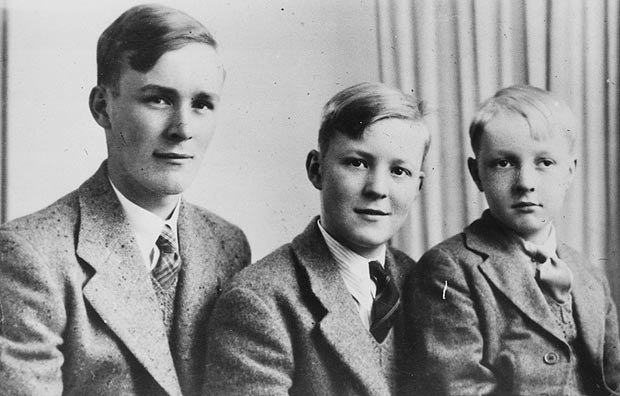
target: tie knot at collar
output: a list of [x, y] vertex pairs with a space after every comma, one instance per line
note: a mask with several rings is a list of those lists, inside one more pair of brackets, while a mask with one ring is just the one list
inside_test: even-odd
[[377, 261], [369, 261], [369, 267], [370, 277], [372, 281], [376, 284], [378, 291], [382, 290], [390, 280], [390, 277], [381, 264]]
[[156, 245], [162, 253], [175, 253], [177, 249], [176, 244], [176, 240], [173, 232], [170, 226], [167, 223], [162, 230], [160, 235], [156, 241]]
[[531, 242], [523, 240], [523, 247], [526, 254], [530, 257], [536, 262], [540, 264], [545, 263], [549, 258], [553, 258], [557, 257], [556, 253], [545, 246], [535, 244]]

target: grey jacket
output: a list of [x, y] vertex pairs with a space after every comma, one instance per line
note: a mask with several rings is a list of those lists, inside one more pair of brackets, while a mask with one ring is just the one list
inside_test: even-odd
[[154, 394], [191, 395], [200, 394], [206, 350], [203, 346], [206, 324], [216, 298], [224, 283], [250, 260], [249, 246], [243, 232], [213, 214], [182, 201], [178, 222], [178, 233], [182, 263], [177, 292], [177, 303], [170, 344], [162, 323], [160, 306], [128, 223], [106, 176], [104, 163], [96, 173], [78, 189], [41, 211], [5, 224], [0, 229], [0, 395], [149, 395]]

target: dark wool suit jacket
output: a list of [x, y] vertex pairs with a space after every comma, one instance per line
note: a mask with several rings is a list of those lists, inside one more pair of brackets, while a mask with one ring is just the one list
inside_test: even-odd
[[[436, 396], [447, 395], [564, 395], [563, 387], [569, 375], [570, 348], [534, 277], [527, 258], [514, 240], [509, 238], [487, 211], [463, 232], [437, 245], [424, 255], [407, 279], [404, 301], [411, 349], [411, 374], [417, 385], [411, 394]], [[606, 386], [617, 391], [620, 387], [620, 350], [616, 312], [605, 276], [567, 245], [558, 243], [558, 256], [568, 264], [574, 276], [572, 288], [574, 319], [584, 346], [579, 358], [584, 365], [582, 369], [589, 381], [592, 395], [610, 395]]]
[[243, 232], [213, 214], [182, 201], [178, 222], [178, 233], [182, 265], [179, 277], [174, 321], [169, 345], [162, 319], [162, 314], [150, 277], [122, 209], [107, 179], [104, 163], [96, 173], [78, 189], [41, 211], [3, 225], [0, 229], [0, 395], [154, 395], [200, 395], [206, 351], [204, 345], [206, 323], [223, 284], [250, 260], [249, 246]]
[[[321, 396], [374, 395], [390, 395], [390, 382], [382, 372], [382, 348], [362, 324], [356, 304], [346, 287], [316, 223], [316, 217], [303, 233], [263, 259], [242, 271], [224, 292], [216, 305], [208, 333], [208, 346], [209, 352], [206, 376], [205, 394], [222, 395], [311, 395]], [[413, 261], [398, 250], [389, 249], [386, 264], [399, 286], [407, 267], [413, 265]], [[390, 350], [403, 340], [401, 316], [385, 342]]]

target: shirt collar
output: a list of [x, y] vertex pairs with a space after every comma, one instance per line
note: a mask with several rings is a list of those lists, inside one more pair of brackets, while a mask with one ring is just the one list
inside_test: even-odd
[[365, 258], [340, 243], [329, 234], [322, 226], [319, 219], [317, 225], [330, 252], [336, 263], [338, 271], [342, 278], [347, 289], [357, 303], [360, 317], [366, 328], [370, 328], [371, 312], [374, 299], [376, 292], [376, 286], [370, 277], [369, 266], [369, 261], [378, 261], [383, 267], [385, 264], [386, 250], [386, 246], [383, 245], [376, 257]]
[[519, 237], [521, 245], [526, 253], [530, 256], [535, 252], [541, 252], [545, 257], [545, 259], [550, 257], [553, 258], [557, 258], [557, 240], [555, 227], [551, 223], [548, 237], [544, 243], [539, 245], [525, 240]]
[[163, 220], [158, 216], [134, 203], [124, 196], [116, 187], [110, 179], [110, 183], [118, 199], [132, 229], [141, 252], [147, 264], [151, 266], [153, 258], [153, 250], [155, 243], [161, 232], [165, 224], [169, 225], [174, 233], [177, 244], [178, 251], [178, 236], [177, 227], [180, 203], [180, 196], [171, 215], [167, 220]]
[[385, 254], [386, 250], [385, 245], [376, 257], [367, 258], [360, 255], [343, 245], [331, 236], [322, 226], [319, 219], [317, 223], [320, 231], [343, 279], [348, 290], [362, 307], [371, 307], [374, 296], [376, 287], [370, 277], [369, 268], [369, 262], [374, 260], [379, 262], [383, 267], [385, 264]]
[[347, 266], [355, 265], [356, 266], [362, 265], [368, 276], [368, 263], [371, 261], [379, 261], [383, 267], [385, 265], [386, 247], [385, 245], [382, 246], [376, 256], [374, 257], [367, 258], [358, 254], [349, 248], [343, 245], [330, 235], [323, 227], [319, 219], [317, 222], [319, 229], [330, 251], [338, 263]]

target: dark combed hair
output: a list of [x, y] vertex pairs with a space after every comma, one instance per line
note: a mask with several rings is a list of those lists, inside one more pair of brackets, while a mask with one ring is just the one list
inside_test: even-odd
[[154, 4], [146, 4], [132, 7], [119, 16], [100, 36], [97, 45], [97, 84], [116, 87], [125, 61], [133, 69], [140, 72], [147, 72], [154, 66], [162, 55], [169, 51], [178, 49], [190, 43], [204, 43], [217, 49], [217, 42], [205, 26], [189, 15], [176, 9]]
[[[328, 150], [330, 140], [336, 132], [341, 133], [353, 139], [359, 139], [367, 127], [374, 123], [383, 119], [394, 118], [408, 120], [415, 122], [424, 122], [424, 103], [412, 96], [381, 83], [373, 83], [365, 82], [354, 85], [339, 92], [328, 101], [323, 108], [322, 119], [318, 137], [319, 150], [324, 153]], [[425, 154], [430, 144], [430, 133], [426, 138]]]

